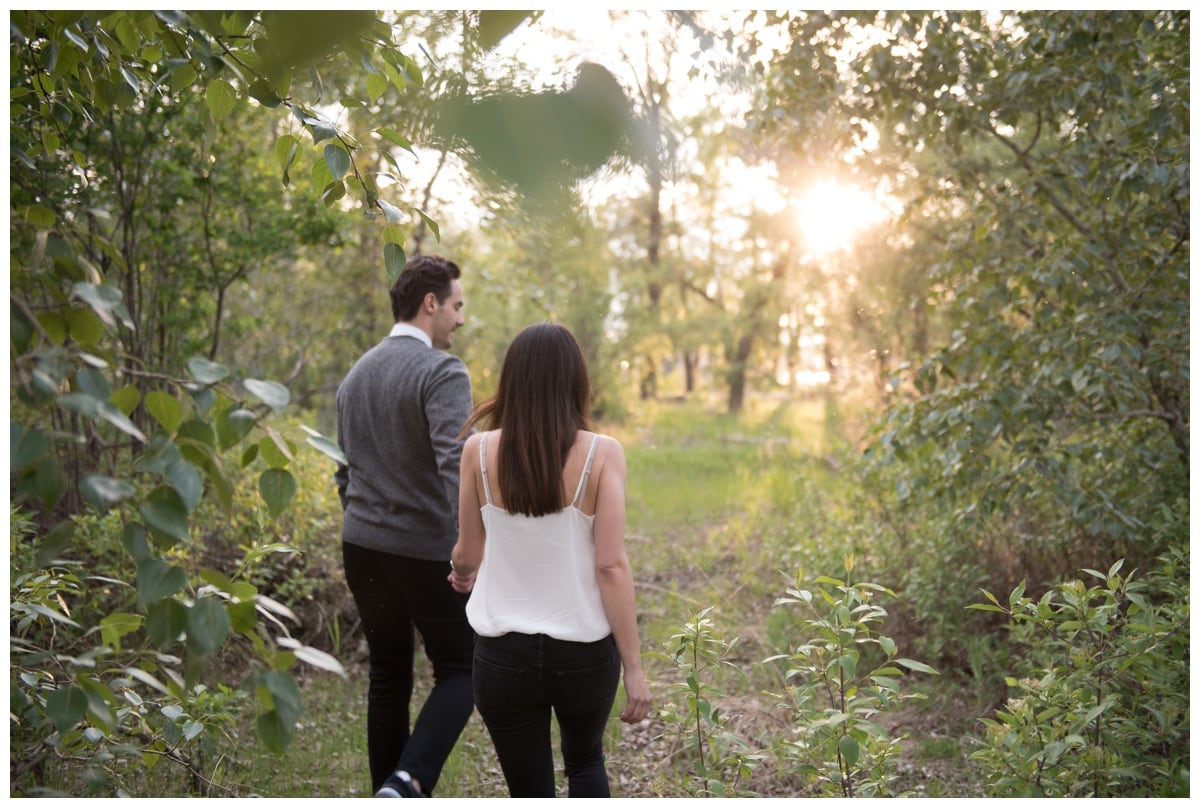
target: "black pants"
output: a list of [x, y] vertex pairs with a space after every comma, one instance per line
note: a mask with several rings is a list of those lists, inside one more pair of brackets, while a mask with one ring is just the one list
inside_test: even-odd
[[619, 681], [619, 656], [612, 636], [593, 643], [567, 642], [546, 636], [511, 633], [498, 637], [477, 637], [475, 648], [474, 690], [477, 706], [490, 734], [512, 797], [555, 797], [555, 781], [550, 720], [552, 708], [559, 726], [569, 797], [610, 797], [602, 740]]
[[[369, 650], [369, 680], [367, 718], [367, 742], [373, 792], [396, 769], [404, 769], [420, 783], [424, 792], [431, 795], [444, 765], [473, 710], [471, 671], [474, 634], [464, 614], [467, 595], [454, 592], [446, 579], [450, 570], [448, 562], [411, 559], [342, 542], [346, 578], [361, 618]], [[410, 732], [410, 702], [413, 690], [415, 641], [414, 629], [420, 632], [426, 655], [433, 665], [434, 685]]]

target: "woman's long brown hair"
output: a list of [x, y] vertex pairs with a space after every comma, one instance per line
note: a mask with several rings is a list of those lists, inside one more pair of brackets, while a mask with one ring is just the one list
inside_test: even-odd
[[578, 431], [589, 429], [590, 386], [585, 359], [575, 335], [564, 325], [546, 322], [527, 327], [514, 338], [506, 353], [495, 396], [476, 405], [464, 428], [464, 434], [481, 421], [489, 429], [502, 429], [495, 479], [506, 511], [537, 517], [562, 510], [569, 502], [562, 475], [565, 463]]

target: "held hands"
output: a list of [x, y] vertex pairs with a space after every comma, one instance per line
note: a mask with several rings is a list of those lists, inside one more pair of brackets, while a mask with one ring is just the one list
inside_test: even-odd
[[455, 591], [461, 593], [469, 593], [472, 591], [476, 577], [476, 573], [472, 572], [468, 576], [457, 571], [452, 568], [451, 572], [448, 576], [447, 579]]

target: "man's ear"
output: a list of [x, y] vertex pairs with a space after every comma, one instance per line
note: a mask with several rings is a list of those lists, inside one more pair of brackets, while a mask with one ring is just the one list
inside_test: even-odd
[[428, 292], [424, 298], [422, 306], [426, 313], [432, 314], [436, 311], [438, 302], [436, 295], [432, 292]]

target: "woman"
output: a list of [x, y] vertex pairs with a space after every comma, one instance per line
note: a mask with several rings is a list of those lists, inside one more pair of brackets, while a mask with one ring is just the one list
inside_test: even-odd
[[460, 483], [459, 538], [453, 550], [450, 582], [457, 591], [471, 593], [466, 614], [477, 634], [473, 679], [476, 705], [490, 733], [512, 798], [556, 795], [549, 713], [553, 710], [560, 729], [564, 767], [571, 797], [608, 797], [610, 793], [603, 752], [603, 735], [623, 667], [627, 703], [619, 717], [636, 724], [648, 715], [651, 694], [641, 664], [632, 575], [624, 544], [626, 466], [622, 446], [614, 439], [588, 431], [590, 389], [584, 356], [573, 334], [560, 324], [544, 323], [523, 329], [508, 348], [495, 396], [475, 407], [464, 431], [481, 423], [493, 430], [470, 436], [464, 447]]

